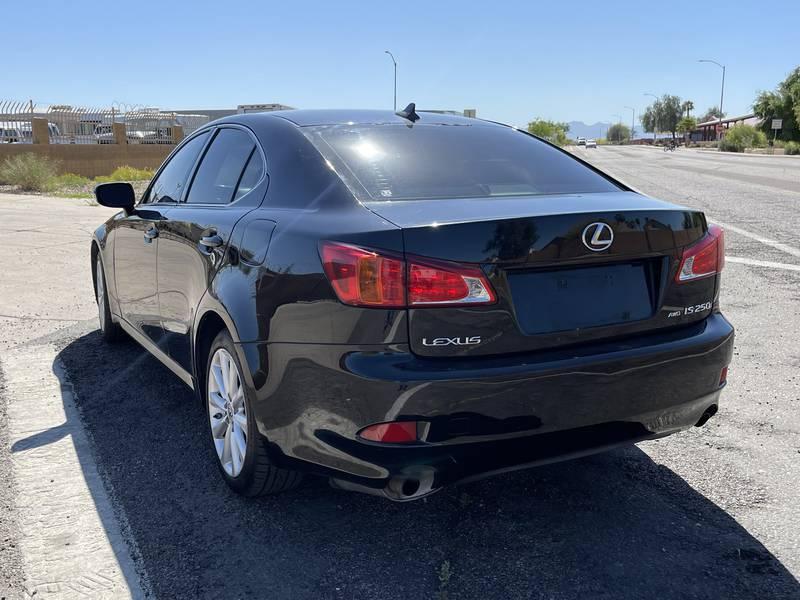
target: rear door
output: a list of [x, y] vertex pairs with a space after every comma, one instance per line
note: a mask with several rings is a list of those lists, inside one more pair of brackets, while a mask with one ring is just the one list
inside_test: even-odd
[[130, 215], [117, 221], [114, 232], [114, 267], [116, 291], [123, 318], [137, 330], [159, 346], [163, 346], [163, 334], [157, 292], [157, 259], [160, 235], [166, 224], [168, 209], [178, 201], [185, 190], [188, 179], [200, 153], [208, 140], [209, 132], [201, 133], [189, 140], [170, 158], [157, 175], [142, 201]]
[[184, 368], [191, 373], [191, 334], [196, 308], [225, 257], [234, 227], [241, 218], [260, 204], [264, 194], [258, 192], [252, 193], [265, 176], [265, 164], [263, 155], [253, 135], [247, 129], [233, 125], [218, 128], [200, 161], [189, 188], [179, 204], [170, 210], [167, 226], [161, 234], [158, 263], [158, 289], [162, 321], [170, 356]]

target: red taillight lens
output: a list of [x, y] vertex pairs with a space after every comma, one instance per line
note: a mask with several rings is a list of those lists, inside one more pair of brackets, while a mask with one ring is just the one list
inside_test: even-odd
[[722, 271], [724, 264], [724, 233], [720, 227], [712, 224], [708, 229], [708, 233], [698, 242], [684, 250], [680, 267], [676, 276], [676, 281], [680, 283], [714, 275]]
[[719, 381], [719, 386], [721, 386], [725, 384], [727, 380], [728, 372], [729, 367], [727, 366], [721, 370]]
[[358, 435], [362, 438], [371, 441], [385, 443], [407, 443], [417, 441], [417, 422], [389, 422], [369, 426], [362, 430]]
[[369, 306], [390, 308], [436, 306], [455, 304], [487, 304], [495, 302], [496, 296], [486, 277], [478, 267], [423, 258], [411, 257], [406, 261], [394, 255], [336, 242], [322, 242], [320, 247], [324, 271], [331, 283], [338, 298], [344, 303], [357, 306]]
[[408, 306], [416, 306], [469, 303], [474, 304], [493, 303], [496, 299], [490, 284], [481, 270], [475, 267], [445, 263], [422, 261], [415, 258], [410, 258], [408, 268]]
[[323, 268], [339, 299], [344, 303], [359, 306], [405, 307], [405, 264], [402, 260], [346, 244], [324, 242], [321, 247]]

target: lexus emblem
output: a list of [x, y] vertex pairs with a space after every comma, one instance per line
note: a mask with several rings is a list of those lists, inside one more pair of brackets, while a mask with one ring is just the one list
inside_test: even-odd
[[613, 244], [614, 236], [612, 229], [608, 224], [601, 222], [594, 222], [585, 227], [582, 234], [582, 240], [584, 245], [591, 251], [598, 252], [606, 250]]

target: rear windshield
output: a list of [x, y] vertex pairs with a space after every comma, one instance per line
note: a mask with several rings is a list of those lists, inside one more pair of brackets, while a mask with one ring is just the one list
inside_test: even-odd
[[419, 123], [412, 126], [402, 124], [358, 125], [344, 125], [304, 128], [306, 134], [360, 199], [367, 201], [411, 200], [419, 199], [518, 196], [619, 191], [615, 184], [570, 157], [535, 138], [512, 128], [489, 125], [427, 125]]

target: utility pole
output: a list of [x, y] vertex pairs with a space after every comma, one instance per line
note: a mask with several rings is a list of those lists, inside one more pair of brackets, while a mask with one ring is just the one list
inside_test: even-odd
[[397, 64], [394, 56], [389, 50], [385, 50], [385, 53], [389, 55], [393, 63], [394, 67], [394, 111], [397, 112]]
[[711, 63], [716, 65], [722, 69], [722, 78], [720, 98], [719, 109], [719, 130], [717, 133], [717, 140], [721, 139], [722, 133], [723, 105], [724, 93], [725, 78], [726, 70], [726, 66], [721, 64], [717, 61], [706, 59], [701, 59], [697, 62], [702, 62]]

